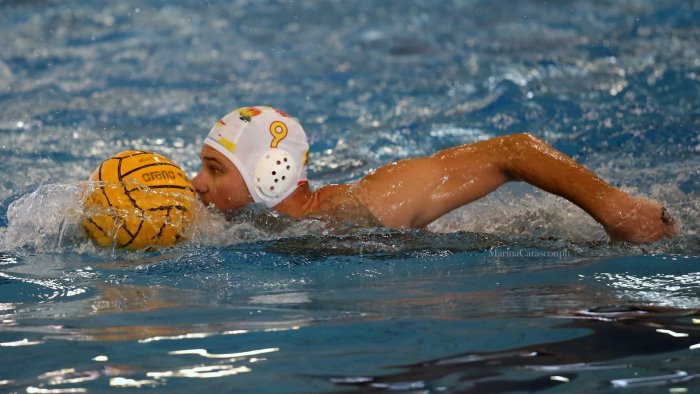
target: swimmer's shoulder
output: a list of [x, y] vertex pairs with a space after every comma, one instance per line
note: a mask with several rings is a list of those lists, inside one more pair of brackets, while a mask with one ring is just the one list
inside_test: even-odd
[[364, 227], [374, 227], [381, 226], [381, 224], [356, 195], [356, 187], [352, 184], [336, 184], [324, 186], [315, 191], [315, 195], [316, 203], [310, 213], [310, 216], [326, 218], [333, 220], [351, 223]]

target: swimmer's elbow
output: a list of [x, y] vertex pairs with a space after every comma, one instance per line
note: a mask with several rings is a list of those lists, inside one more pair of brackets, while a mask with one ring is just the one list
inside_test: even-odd
[[543, 141], [532, 134], [528, 132], [520, 132], [522, 133], [517, 133], [506, 136], [508, 140], [509, 146], [511, 148], [521, 149], [544, 143]]
[[544, 141], [527, 132], [522, 132], [502, 137], [501, 146], [501, 155], [500, 168], [509, 181], [518, 181], [523, 180], [521, 174], [526, 167], [532, 164], [532, 158], [548, 146]]

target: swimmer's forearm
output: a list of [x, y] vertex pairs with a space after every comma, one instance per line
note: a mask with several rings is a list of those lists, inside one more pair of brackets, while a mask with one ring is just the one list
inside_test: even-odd
[[625, 193], [607, 183], [592, 172], [569, 157], [542, 141], [528, 134], [518, 134], [505, 137], [503, 145], [502, 159], [501, 166], [510, 178], [525, 181], [541, 189], [565, 198], [580, 207], [600, 223], [607, 227], [610, 223], [616, 200], [626, 197]]
[[545, 191], [564, 197], [584, 210], [603, 226], [612, 240], [621, 240], [636, 243], [650, 243], [664, 237], [672, 237], [676, 231], [673, 219], [657, 202], [633, 196], [610, 185], [586, 168], [544, 142], [528, 134], [518, 134], [497, 138], [493, 143], [482, 145], [486, 151], [491, 150], [489, 157], [496, 157], [495, 162], [506, 179], [523, 180]]

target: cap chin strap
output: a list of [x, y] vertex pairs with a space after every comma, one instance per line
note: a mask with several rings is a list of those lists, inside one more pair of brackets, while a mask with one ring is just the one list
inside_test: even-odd
[[253, 177], [254, 186], [259, 196], [267, 202], [273, 202], [277, 205], [279, 197], [286, 197], [291, 189], [296, 186], [299, 179], [299, 170], [296, 162], [290, 154], [283, 150], [278, 148], [272, 148], [262, 155], [256, 165]]

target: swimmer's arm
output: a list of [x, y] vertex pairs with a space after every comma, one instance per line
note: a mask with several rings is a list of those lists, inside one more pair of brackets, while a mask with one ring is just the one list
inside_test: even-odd
[[[510, 180], [522, 180], [546, 191], [563, 197], [580, 207], [605, 227], [612, 238], [638, 242], [649, 242], [672, 234], [666, 224], [661, 222], [661, 207], [648, 201], [642, 202], [609, 185], [586, 168], [542, 141], [528, 134], [523, 133], [500, 137], [447, 149], [427, 158], [408, 159], [382, 167], [358, 182], [356, 195], [384, 225], [398, 228], [423, 227], [448, 212], [484, 196]], [[645, 226], [645, 234], [640, 234], [639, 224], [620, 223], [633, 213]]]

